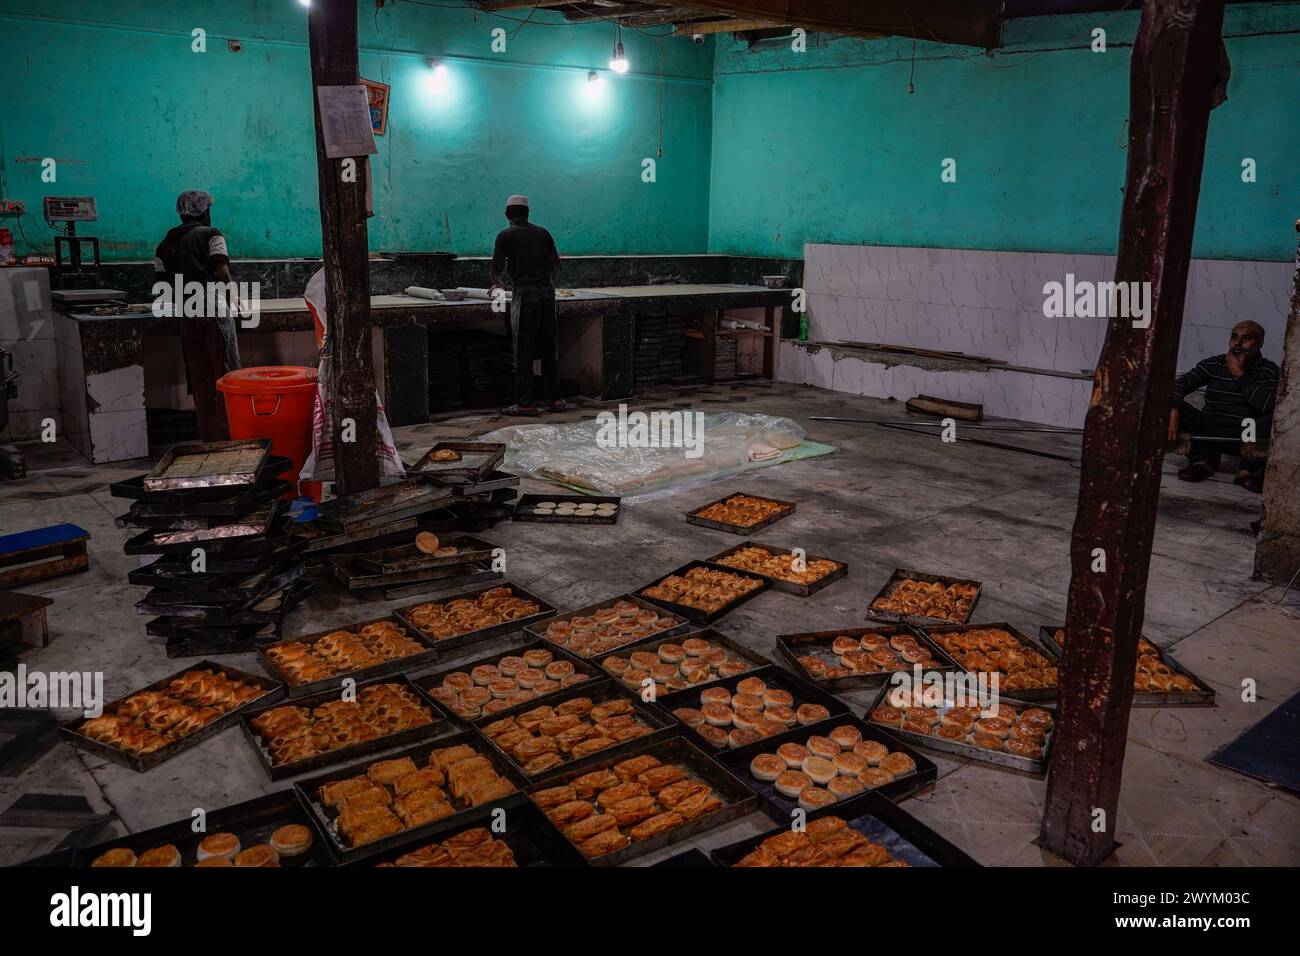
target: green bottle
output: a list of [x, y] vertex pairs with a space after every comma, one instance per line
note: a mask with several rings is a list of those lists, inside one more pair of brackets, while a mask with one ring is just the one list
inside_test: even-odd
[[805, 342], [808, 341], [809, 326], [808, 323], [808, 313], [805, 311], [800, 313], [799, 328], [799, 341]]

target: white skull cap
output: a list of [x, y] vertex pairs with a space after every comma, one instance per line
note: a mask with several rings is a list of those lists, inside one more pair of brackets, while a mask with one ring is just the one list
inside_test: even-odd
[[529, 205], [528, 197], [516, 194], [509, 197], [506, 202], [507, 207], [512, 206], [522, 206], [528, 209]]
[[177, 196], [176, 208], [179, 215], [187, 217], [199, 217], [210, 208], [213, 202], [213, 198], [211, 194], [205, 191], [197, 190], [188, 190]]

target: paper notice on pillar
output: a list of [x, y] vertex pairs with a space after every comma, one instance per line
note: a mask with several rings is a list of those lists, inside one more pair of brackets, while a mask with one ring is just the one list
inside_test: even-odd
[[326, 156], [332, 159], [368, 155], [377, 153], [371, 121], [368, 97], [364, 86], [359, 84], [352, 86], [322, 86], [316, 88]]

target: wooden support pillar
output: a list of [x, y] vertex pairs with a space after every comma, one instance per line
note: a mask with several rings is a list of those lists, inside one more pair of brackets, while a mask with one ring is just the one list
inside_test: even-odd
[[1111, 316], [1084, 429], [1080, 490], [1071, 546], [1072, 573], [1066, 625], [1069, 635], [1061, 668], [1057, 734], [1053, 746], [1041, 841], [1045, 848], [1079, 865], [1098, 864], [1113, 848], [1138, 639], [1142, 629], [1152, 543], [1209, 114], [1212, 102], [1224, 0], [1145, 0], [1131, 58], [1129, 151], [1115, 281], [1150, 283], [1150, 326], [1137, 329], [1132, 318]]
[[[309, 41], [328, 322], [328, 349], [333, 378], [333, 440], [336, 494], [351, 494], [376, 487], [379, 482], [379, 463], [376, 451], [376, 394], [371, 342], [365, 156], [354, 157], [357, 172], [354, 182], [343, 182], [343, 159], [326, 157], [316, 87], [358, 85], [358, 6], [356, 0], [313, 0], [308, 12]], [[351, 441], [343, 441], [347, 421], [355, 423]]]

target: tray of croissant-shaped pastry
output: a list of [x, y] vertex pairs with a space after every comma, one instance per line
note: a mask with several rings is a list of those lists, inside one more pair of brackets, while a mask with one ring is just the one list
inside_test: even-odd
[[796, 503], [742, 492], [734, 493], [686, 513], [686, 520], [690, 523], [737, 534], [750, 534], [767, 527], [795, 512]]
[[[1135, 667], [1133, 706], [1148, 707], [1187, 706], [1214, 706], [1216, 694], [1213, 688], [1161, 650], [1158, 646], [1144, 637], [1139, 637], [1138, 657]], [[1065, 628], [1042, 625], [1039, 630], [1040, 643], [1059, 658], [1064, 652]]]
[[260, 646], [258, 652], [265, 666], [285, 683], [290, 699], [309, 696], [339, 688], [342, 679], [367, 680], [426, 665], [437, 658], [438, 652], [426, 638], [391, 617], [382, 617]]
[[474, 732], [464, 732], [298, 781], [294, 786], [311, 815], [315, 827], [336, 858], [344, 864], [366, 859], [442, 832], [453, 826], [488, 819], [495, 808], [516, 806], [524, 800], [520, 792], [524, 782], [515, 769]]
[[969, 620], [981, 592], [981, 582], [900, 568], [895, 570], [884, 586], [868, 607], [867, 616], [872, 619], [890, 622], [923, 625], [965, 624]]
[[67, 740], [79, 748], [95, 753], [143, 773], [231, 725], [246, 708], [283, 697], [284, 688], [278, 681], [205, 660], [104, 706], [101, 717], [78, 718], [64, 724], [61, 729]]
[[1046, 647], [1041, 647], [1033, 640], [1007, 623], [959, 625], [923, 628], [922, 633], [941, 648], [962, 670], [972, 673], [997, 676], [999, 694], [1023, 700], [1036, 701], [1055, 700], [1058, 690], [1057, 654]]
[[712, 628], [703, 628], [682, 635], [647, 641], [602, 656], [596, 661], [606, 673], [638, 696], [648, 687], [647, 681], [653, 679], [656, 699], [661, 701], [667, 695], [690, 689], [695, 690], [769, 666], [771, 662]]
[[549, 823], [595, 866], [618, 866], [748, 814], [755, 808], [757, 797], [744, 783], [685, 739], [674, 737], [587, 770], [577, 770], [528, 789], [528, 796], [547, 816]]
[[433, 601], [425, 601], [395, 609], [393, 613], [400, 621], [428, 638], [442, 651], [515, 631], [553, 616], [557, 609], [514, 583], [481, 586]]
[[884, 625], [871, 628], [850, 628], [776, 636], [777, 649], [797, 672], [823, 689], [830, 692], [862, 688], [878, 688], [889, 682], [893, 674], [900, 671], [910, 672], [917, 664], [928, 670], [956, 670], [956, 664], [920, 630], [907, 625]]
[[785, 867], [976, 867], [978, 863], [942, 836], [882, 796], [873, 793], [860, 796], [817, 812], [810, 812], [802, 829], [797, 830], [786, 824], [768, 832], [712, 851], [711, 855], [715, 864], [726, 867], [764, 868]]
[[505, 809], [498, 827], [496, 821], [471, 823], [444, 831], [432, 838], [423, 838], [371, 858], [368, 863], [380, 867], [427, 868], [540, 868], [587, 865], [586, 861], [572, 845], [549, 826], [540, 810], [529, 802]]
[[540, 781], [580, 767], [608, 761], [619, 754], [643, 747], [646, 743], [675, 736], [678, 728], [673, 720], [655, 708], [623, 693], [612, 681], [605, 680], [583, 687], [576, 687], [553, 695], [544, 703], [523, 705], [495, 716], [479, 720], [474, 726], [530, 780]]
[[551, 620], [526, 626], [525, 630], [554, 644], [579, 657], [594, 658], [634, 644], [681, 633], [692, 628], [691, 623], [683, 617], [633, 595], [621, 596], [559, 615]]
[[433, 736], [445, 730], [448, 721], [432, 701], [422, 695], [404, 674], [310, 696], [240, 714], [240, 725], [270, 779], [278, 780]]
[[767, 579], [712, 567], [701, 561], [693, 561], [635, 592], [636, 596], [653, 603], [698, 624], [710, 624], [769, 587]]
[[809, 596], [848, 574], [848, 564], [805, 553], [797, 554], [792, 550], [747, 540], [704, 560], [709, 564], [733, 571], [742, 571], [767, 579], [773, 588], [802, 596]]

